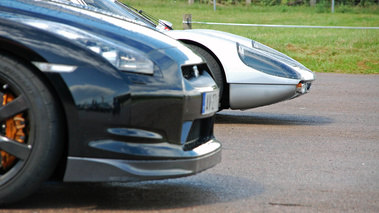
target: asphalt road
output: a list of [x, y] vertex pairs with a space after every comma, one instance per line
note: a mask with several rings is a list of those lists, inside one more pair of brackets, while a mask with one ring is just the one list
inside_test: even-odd
[[189, 177], [169, 180], [134, 183], [92, 184], [67, 184], [47, 183], [31, 197], [0, 211], [35, 212], [80, 212], [84, 211], [141, 212], [379, 212], [379, 75], [363, 75], [319, 74], [310, 93], [299, 98], [274, 105], [246, 111], [225, 110], [216, 115], [215, 135], [223, 144], [223, 161], [215, 167], [197, 175]]

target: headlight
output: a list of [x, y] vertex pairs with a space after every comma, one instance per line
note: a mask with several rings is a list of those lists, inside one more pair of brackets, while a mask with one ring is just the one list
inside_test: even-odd
[[122, 43], [107, 39], [91, 34], [87, 32], [67, 25], [44, 21], [45, 22], [37, 21], [29, 21], [25, 23], [41, 29], [42, 29], [66, 38], [82, 46], [87, 48], [100, 55], [108, 61], [119, 70], [123, 71], [139, 73], [146, 74], [154, 74], [154, 63], [149, 59], [142, 53]]
[[263, 54], [259, 51], [255, 50], [252, 48], [237, 43], [237, 51], [242, 62], [244, 62], [246, 65], [264, 73], [280, 77], [295, 79], [301, 79], [298, 73], [284, 63], [271, 56], [267, 54]]
[[295, 69], [300, 75], [302, 80], [306, 81], [310, 81], [315, 80], [315, 76], [313, 72], [303, 65], [290, 57], [286, 55], [267, 46], [255, 41], [252, 41], [252, 44], [253, 48], [260, 50], [260, 52], [264, 52], [269, 55], [276, 58], [276, 59], [281, 61], [293, 67], [295, 67]]
[[256, 41], [252, 41], [252, 47], [259, 50], [264, 52], [278, 59], [279, 60], [281, 60], [286, 63], [294, 67], [297, 67], [304, 70], [309, 71], [311, 71], [310, 70], [300, 63], [288, 56], [278, 51], [260, 43]]

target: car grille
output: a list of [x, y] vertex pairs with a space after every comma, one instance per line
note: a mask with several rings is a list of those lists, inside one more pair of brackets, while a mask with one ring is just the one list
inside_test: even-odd
[[185, 144], [183, 145], [183, 149], [186, 151], [191, 150], [204, 143], [208, 141], [215, 136], [213, 134], [214, 118], [212, 115], [212, 117], [201, 119], [195, 120], [193, 123]]

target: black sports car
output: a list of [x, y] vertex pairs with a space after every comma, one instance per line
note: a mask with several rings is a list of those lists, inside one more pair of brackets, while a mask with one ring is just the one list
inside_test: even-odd
[[221, 145], [215, 138], [213, 132], [214, 114], [218, 108], [218, 89], [215, 83], [207, 73], [208, 67], [200, 57], [177, 41], [147, 27], [116, 17], [56, 2], [21, 0], [0, 0], [0, 95], [2, 102], [0, 109], [1, 132], [0, 137], [0, 204], [17, 201], [32, 193], [40, 184], [50, 178], [63, 181], [95, 182], [100, 181], [131, 181], [180, 177], [194, 174], [214, 166], [221, 160]]

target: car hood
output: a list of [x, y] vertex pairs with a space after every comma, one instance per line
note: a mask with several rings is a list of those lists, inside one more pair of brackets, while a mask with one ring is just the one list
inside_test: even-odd
[[175, 34], [178, 33], [188, 33], [206, 36], [213, 37], [217, 37], [218, 39], [222, 39], [228, 41], [237, 42], [246, 46], [251, 46], [252, 40], [238, 35], [226, 32], [214, 30], [202, 29], [192, 29], [188, 30], [178, 30], [166, 31], [166, 34], [175, 37]]
[[155, 30], [137, 23], [131, 20], [120, 17], [107, 14], [88, 8], [79, 7], [72, 4], [68, 4], [63, 2], [58, 2], [42, 0], [38, 1], [22, 0], [0, 0], [1, 10], [8, 13], [16, 19], [20, 20], [24, 17], [32, 17], [36, 20], [45, 20], [57, 22], [81, 29], [86, 31], [112, 40], [125, 41], [125, 44], [147, 54], [161, 50], [170, 49], [177, 49], [176, 54], [180, 54], [182, 58], [187, 58], [184, 63], [203, 63], [203, 60], [195, 53], [180, 42], [167, 36], [164, 34]]

